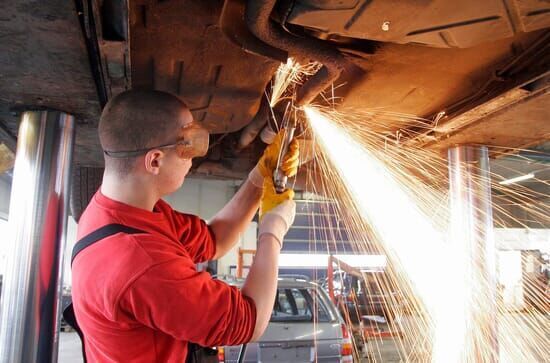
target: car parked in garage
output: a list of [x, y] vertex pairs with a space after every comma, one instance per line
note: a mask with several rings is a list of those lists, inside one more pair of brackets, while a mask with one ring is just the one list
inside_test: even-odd
[[[270, 322], [264, 334], [258, 342], [248, 343], [243, 362], [352, 362], [352, 346], [349, 332], [342, 318], [324, 290], [318, 285], [305, 279], [282, 277], [279, 281], [274, 307]], [[227, 346], [219, 349], [219, 360], [227, 363], [237, 361], [241, 346]], [[245, 280], [225, 280], [232, 285], [241, 287]]]

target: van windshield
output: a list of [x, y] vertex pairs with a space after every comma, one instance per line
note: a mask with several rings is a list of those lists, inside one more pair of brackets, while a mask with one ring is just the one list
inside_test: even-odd
[[307, 322], [330, 322], [330, 315], [323, 299], [319, 297], [314, 289], [280, 288], [277, 291], [275, 303], [270, 322], [288, 322], [292, 321]]

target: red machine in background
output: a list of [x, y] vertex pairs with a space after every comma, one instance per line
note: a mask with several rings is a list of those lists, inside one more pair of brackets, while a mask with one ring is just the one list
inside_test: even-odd
[[389, 284], [385, 283], [384, 271], [363, 271], [346, 263], [330, 254], [328, 263], [326, 280], [323, 284], [328, 291], [330, 297], [341, 313], [347, 323], [355, 332], [359, 329], [364, 337], [381, 337], [398, 335], [399, 333], [390, 328], [392, 322], [400, 308], [400, 292], [392, 291], [388, 288]]

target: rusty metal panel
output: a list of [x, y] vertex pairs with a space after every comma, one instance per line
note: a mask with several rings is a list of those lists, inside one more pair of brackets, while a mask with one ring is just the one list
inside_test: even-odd
[[[493, 146], [506, 147], [510, 149], [525, 148], [539, 144], [550, 138], [550, 122], [548, 122], [548, 111], [550, 107], [550, 90], [546, 90], [527, 98], [518, 103], [468, 125], [428, 145], [426, 147], [438, 150], [444, 150], [452, 145], [469, 144], [479, 144]], [[503, 147], [502, 152], [507, 151]]]
[[440, 47], [454, 47], [463, 48], [498, 39], [507, 38], [522, 31], [530, 31], [550, 26], [550, 9], [542, 2], [534, 0], [520, 1], [487, 0], [483, 1], [473, 0], [452, 1], [446, 0], [391, 0], [366, 0], [358, 2], [322, 1], [298, 0], [287, 21], [290, 23], [314, 29], [321, 33], [323, 39], [330, 39], [333, 34], [347, 37], [405, 44], [412, 43]]
[[523, 31], [531, 31], [549, 27], [550, 25], [550, 5], [547, 1], [533, 0], [514, 0], [515, 8], [519, 14]]
[[162, 2], [150, 1], [135, 1], [130, 4], [130, 45], [132, 77], [132, 84], [134, 88], [163, 90], [178, 94], [189, 106], [196, 120], [200, 121], [213, 133], [225, 133], [239, 130], [251, 121], [258, 109], [266, 86], [279, 63], [268, 58], [246, 52], [223, 35], [219, 25], [219, 20], [223, 1], [175, 1], [167, 0]]
[[77, 146], [75, 159], [78, 163], [89, 164], [103, 163], [95, 128], [101, 110], [95, 85], [74, 1], [60, 0], [41, 1], [17, 0], [0, 2], [0, 123], [7, 131], [16, 137], [19, 111], [29, 107], [46, 107], [61, 110], [75, 115], [79, 130], [91, 130], [83, 133], [77, 132], [76, 141], [77, 145], [86, 145], [85, 149]]

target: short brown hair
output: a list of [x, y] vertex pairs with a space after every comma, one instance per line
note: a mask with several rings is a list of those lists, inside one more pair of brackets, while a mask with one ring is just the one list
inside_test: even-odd
[[[120, 93], [109, 101], [102, 112], [98, 129], [100, 142], [103, 150], [112, 151], [128, 151], [147, 148], [160, 144], [173, 141], [169, 139], [179, 127], [179, 119], [182, 109], [188, 108], [179, 98], [167, 92], [155, 91], [141, 91], [131, 90]], [[118, 159], [105, 156], [105, 166], [121, 174], [125, 174], [132, 170], [136, 161], [136, 157]]]

